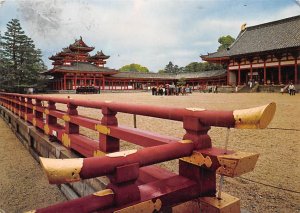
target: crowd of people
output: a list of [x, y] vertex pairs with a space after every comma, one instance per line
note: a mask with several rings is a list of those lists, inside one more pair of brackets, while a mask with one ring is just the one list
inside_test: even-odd
[[152, 87], [152, 95], [157, 95], [161, 96], [166, 95], [164, 96], [179, 95], [184, 95], [191, 94], [192, 92], [192, 88], [187, 84], [188, 85], [184, 85], [178, 86], [173, 84], [171, 85], [167, 84], [165, 85], [161, 85]]

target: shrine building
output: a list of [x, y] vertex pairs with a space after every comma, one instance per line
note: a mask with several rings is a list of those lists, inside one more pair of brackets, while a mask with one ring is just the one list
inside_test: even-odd
[[88, 46], [83, 40], [81, 36], [80, 38], [66, 48], [63, 48], [62, 51], [48, 58], [53, 61], [53, 68], [44, 73], [44, 74], [52, 76], [49, 87], [49, 89], [54, 91], [69, 90], [75, 90], [79, 87], [88, 87], [92, 86], [104, 90], [134, 90], [149, 89], [150, 87], [168, 84], [174, 84], [181, 79], [184, 78], [185, 82], [194, 89], [197, 89], [206, 85], [226, 85], [226, 70], [219, 70], [193, 73], [171, 74], [150, 73], [132, 72], [123, 72], [105, 67], [106, 61], [110, 56], [105, 55], [102, 51], [98, 52], [94, 55], [89, 55], [95, 48]]
[[287, 84], [291, 82], [298, 84], [300, 83], [299, 79], [300, 49], [300, 16], [296, 16], [284, 19], [258, 25], [249, 27], [246, 27], [246, 24], [242, 25], [241, 30], [234, 43], [229, 48], [213, 53], [201, 56], [202, 59], [208, 62], [219, 63], [227, 67], [227, 85], [242, 85], [252, 80], [257, 82], [262, 85], [273, 84]]

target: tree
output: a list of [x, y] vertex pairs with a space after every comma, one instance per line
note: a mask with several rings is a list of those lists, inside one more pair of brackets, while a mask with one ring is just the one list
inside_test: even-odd
[[148, 68], [143, 66], [139, 64], [137, 64], [131, 63], [133, 64], [125, 65], [119, 69], [121, 71], [126, 72], [124, 71], [129, 72], [142, 72], [146, 73], [149, 72]]
[[1, 86], [13, 88], [20, 85], [27, 86], [37, 83], [39, 77], [39, 73], [46, 68], [41, 58], [42, 57], [40, 49], [36, 49], [34, 43], [32, 39], [25, 35], [25, 33], [22, 28], [18, 19], [12, 19], [7, 25], [7, 30], [4, 35], [0, 37], [0, 56], [4, 63], [4, 69], [0, 70], [0, 74], [6, 77], [6, 82]]
[[161, 70], [160, 73], [168, 73], [175, 74], [184, 72], [184, 68], [182, 67], [177, 66], [179, 65], [172, 65], [174, 64], [170, 61], [166, 66], [163, 72]]
[[189, 64], [185, 67], [185, 71], [189, 73], [192, 72], [197, 72], [202, 71], [204, 70], [200, 69], [201, 65], [200, 67], [201, 64], [197, 62], [193, 62]]
[[186, 84], [186, 79], [183, 77], [179, 79], [177, 83], [178, 86], [185, 86]]
[[165, 67], [164, 71], [166, 72], [164, 73], [174, 73], [174, 66], [172, 62], [170, 61]]
[[227, 49], [235, 40], [234, 38], [229, 35], [225, 36], [223, 36], [218, 39], [218, 41], [221, 45], [218, 47], [218, 51], [220, 50]]
[[218, 70], [223, 69], [222, 65], [213, 63], [203, 62], [193, 62], [189, 64], [184, 68], [185, 73], [186, 72], [201, 72], [205, 71]]

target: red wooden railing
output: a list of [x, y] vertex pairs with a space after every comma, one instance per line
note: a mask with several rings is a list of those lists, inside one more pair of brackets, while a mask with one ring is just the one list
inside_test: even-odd
[[[43, 130], [45, 134], [56, 137], [64, 146], [76, 151], [86, 158], [65, 160], [53, 159], [41, 159], [51, 183], [62, 183], [69, 182], [106, 175], [110, 178], [111, 182], [105, 191], [85, 197], [37, 210], [41, 212], [70, 211], [75, 212], [90, 212], [98, 210], [109, 212], [118, 210], [150, 206], [157, 210], [162, 210], [186, 201], [205, 196], [216, 197], [216, 174], [234, 177], [250, 171], [254, 168], [258, 155], [251, 153], [243, 153], [212, 147], [211, 139], [207, 133], [211, 126], [231, 128], [265, 128], [272, 119], [276, 108], [274, 103], [249, 110], [221, 111], [206, 110], [197, 108], [176, 108], [117, 103], [105, 101], [90, 101], [35, 95], [27, 95], [4, 93], [0, 93], [0, 104], [37, 128]], [[141, 115], [182, 122], [186, 132], [182, 139], [161, 135], [151, 132], [119, 125], [116, 116], [117, 112], [137, 115]], [[175, 174], [166, 170], [152, 165], [157, 163], [179, 158], [179, 174]], [[101, 109], [102, 113], [102, 119], [100, 120], [78, 114], [78, 107]], [[144, 147], [140, 150], [132, 150], [128, 152], [118, 152], [120, 147], [120, 139]], [[79, 132], [79, 127], [84, 127], [99, 133], [99, 141], [94, 140]], [[67, 110], [58, 110], [56, 104], [62, 104], [67, 106]], [[64, 120], [65, 124], [58, 123], [58, 119]], [[105, 155], [113, 152], [117, 153]]]

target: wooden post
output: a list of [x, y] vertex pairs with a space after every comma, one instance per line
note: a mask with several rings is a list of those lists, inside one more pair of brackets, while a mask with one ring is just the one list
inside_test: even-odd
[[75, 77], [74, 88], [76, 91], [77, 85], [77, 74], [75, 74]]
[[66, 90], [66, 74], [64, 74], [63, 83], [63, 90]]
[[26, 106], [25, 111], [25, 116], [24, 117], [25, 121], [27, 121], [30, 115], [31, 116], [33, 113], [33, 109], [28, 106], [32, 106], [32, 98], [27, 98]]
[[46, 122], [44, 128], [44, 133], [48, 135], [50, 134], [51, 135], [49, 126], [52, 125], [58, 124], [57, 123], [57, 119], [56, 117], [49, 114], [50, 110], [56, 110], [55, 102], [49, 101], [48, 102], [48, 106], [46, 110], [45, 109], [46, 118]]
[[230, 83], [230, 79], [229, 70], [229, 63], [227, 66], [227, 85], [231, 84]]
[[266, 60], [264, 60], [264, 83], [266, 86], [267, 81], [266, 83]]
[[281, 59], [279, 59], [278, 66], [278, 83], [280, 86], [281, 82]]
[[278, 84], [281, 84], [281, 60], [283, 56], [282, 53], [276, 53], [274, 54], [276, 58], [278, 61]]
[[295, 82], [293, 83], [298, 84], [298, 70], [297, 57], [295, 60], [295, 78], [294, 76], [295, 80], [294, 79]]
[[134, 126], [134, 128], [138, 128], [137, 127], [136, 114], [133, 114]]
[[66, 134], [78, 134], [79, 132], [79, 126], [75, 124], [70, 122], [70, 117], [69, 119], [68, 115], [78, 115], [77, 106], [69, 103], [68, 105], [67, 103], [67, 106], [68, 108], [66, 117], [64, 118], [65, 122], [65, 130]]
[[240, 62], [238, 62], [238, 85], [242, 84], [241, 83], [241, 75]]
[[[216, 192], [216, 175], [215, 171], [207, 170], [203, 168], [183, 160], [179, 160], [179, 174], [183, 176], [193, 180], [199, 183], [200, 188], [198, 189], [200, 193], [204, 191], [208, 195], [214, 196]], [[185, 140], [192, 140], [195, 145], [195, 149], [203, 149], [212, 147], [211, 140], [210, 136], [207, 133], [211, 127], [207, 126], [203, 126], [198, 118], [188, 117], [184, 117], [183, 122], [183, 126], [186, 131], [186, 133], [183, 138]]]
[[[99, 130], [99, 145], [100, 150], [107, 153], [108, 152], [115, 152], [119, 151], [120, 143], [120, 139], [118, 138], [113, 137], [109, 135], [109, 131], [101, 132]], [[116, 116], [117, 112], [112, 111], [107, 107], [103, 107], [102, 110], [103, 118], [102, 116], [101, 122], [102, 128], [109, 129], [108, 125], [112, 126], [117, 126], [118, 124], [118, 122]]]
[[33, 126], [37, 126], [37, 123], [38, 121], [41, 122], [43, 121], [43, 113], [39, 111], [36, 110], [36, 107], [42, 107], [42, 101], [40, 99], [36, 99], [36, 102], [34, 107], [35, 107], [33, 120], [32, 122]]
[[102, 90], [105, 90], [105, 77], [103, 75], [102, 82]]
[[251, 82], [253, 78], [253, 72], [252, 65], [252, 61], [250, 61], [250, 78]]
[[[57, 124], [57, 118], [54, 116], [48, 114], [50, 113], [46, 114], [46, 123], [49, 125], [53, 125]], [[49, 101], [48, 102], [48, 106], [47, 108], [49, 113], [49, 110], [56, 110], [55, 102]]]
[[20, 97], [20, 101], [19, 112], [19, 116], [22, 118], [24, 118], [25, 114], [25, 106], [22, 104], [25, 104], [25, 97]]

